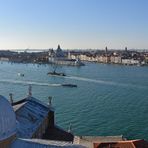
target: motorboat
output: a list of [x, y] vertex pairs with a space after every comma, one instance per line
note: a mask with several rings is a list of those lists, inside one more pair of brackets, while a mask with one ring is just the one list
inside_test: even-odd
[[23, 73], [19, 73], [16, 75], [23, 77], [24, 77], [24, 74]]
[[66, 74], [64, 73], [60, 73], [53, 71], [55, 72], [50, 72], [46, 73], [49, 75], [56, 76], [66, 76]]
[[77, 85], [73, 84], [62, 84], [63, 87], [77, 87]]

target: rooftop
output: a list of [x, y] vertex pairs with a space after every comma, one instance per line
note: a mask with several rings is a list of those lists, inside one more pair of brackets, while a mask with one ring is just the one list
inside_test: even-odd
[[147, 142], [143, 140], [128, 140], [126, 141], [111, 142], [104, 142], [100, 143], [102, 142], [98, 143], [94, 143], [94, 148], [103, 148], [107, 147], [116, 148], [148, 148], [148, 142]]
[[48, 106], [45, 106], [45, 105], [38, 102], [35, 98], [31, 97], [29, 98], [27, 98], [26, 101], [18, 105], [14, 105], [13, 107], [15, 111], [16, 115], [17, 123], [17, 133], [18, 137], [27, 138], [31, 138], [33, 134], [45, 118], [48, 114], [49, 110], [50, 110]]
[[19, 139], [15, 140], [12, 144], [10, 148], [61, 148], [59, 147], [66, 148], [86, 148], [83, 146], [74, 144], [66, 142], [52, 141], [48, 140], [47, 142], [47, 140], [35, 139]]

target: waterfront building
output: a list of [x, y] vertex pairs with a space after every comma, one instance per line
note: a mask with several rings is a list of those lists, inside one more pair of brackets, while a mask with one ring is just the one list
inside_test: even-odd
[[56, 51], [52, 50], [54, 49], [50, 50], [49, 51], [49, 63], [54, 64], [61, 65], [76, 66], [83, 66], [84, 65], [79, 58], [75, 58], [75, 59], [70, 58], [70, 54], [69, 56], [64, 53], [61, 48], [59, 44], [58, 47]]
[[9, 58], [5, 57], [1, 57], [0, 60], [1, 61], [9, 61]]
[[116, 64], [121, 64], [122, 60], [122, 57], [121, 56], [113, 55], [110, 57], [110, 62]]
[[97, 62], [97, 61], [96, 57], [91, 55], [86, 54], [82, 54], [78, 57], [83, 61], [96, 62]]
[[[85, 54], [81, 54], [80, 56], [79, 54], [79, 58], [83, 61], [88, 61], [89, 59], [87, 55]], [[76, 57], [76, 56], [75, 55], [75, 57]]]
[[146, 55], [148, 54], [144, 55], [144, 61], [143, 62], [147, 64], [148, 62], [148, 55]]
[[122, 59], [122, 64], [125, 65], [139, 65], [140, 63], [140, 61], [139, 60], [129, 59]]
[[98, 57], [98, 62], [105, 63], [110, 63], [110, 56], [102, 55]]
[[84, 51], [74, 52], [70, 53], [68, 57], [72, 59], [76, 59], [78, 58], [82, 61], [94, 62], [105, 63], [121, 64], [126, 65], [146, 65], [148, 62], [147, 54], [140, 53], [136, 51], [128, 51], [126, 47], [125, 49], [127, 50], [121, 51], [108, 51], [108, 50], [106, 46], [105, 51], [98, 51], [94, 52], [88, 51]]
[[73, 54], [70, 53], [69, 59], [77, 59], [78, 57], [82, 60], [80, 57], [80, 56]]

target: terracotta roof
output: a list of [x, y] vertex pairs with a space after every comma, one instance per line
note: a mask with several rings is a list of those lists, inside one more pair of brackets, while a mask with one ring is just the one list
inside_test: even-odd
[[113, 142], [97, 143], [94, 143], [94, 148], [148, 148], [148, 142], [144, 140], [129, 140], [125, 141]]

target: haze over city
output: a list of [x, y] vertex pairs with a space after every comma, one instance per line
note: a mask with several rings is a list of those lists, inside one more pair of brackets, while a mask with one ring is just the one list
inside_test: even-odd
[[101, 49], [106, 47], [116, 49], [122, 49], [126, 46], [129, 48], [147, 49], [148, 31], [148, 9], [147, 11], [148, 4], [148, 0], [80, 0], [42, 0], [42, 2], [39, 0], [7, 0], [3, 1], [0, 1], [0, 16], [1, 20], [0, 27], [0, 49], [21, 49], [32, 48], [30, 49], [56, 48], [59, 43], [64, 49], [74, 49], [79, 48], [83, 49], [94, 48]]

